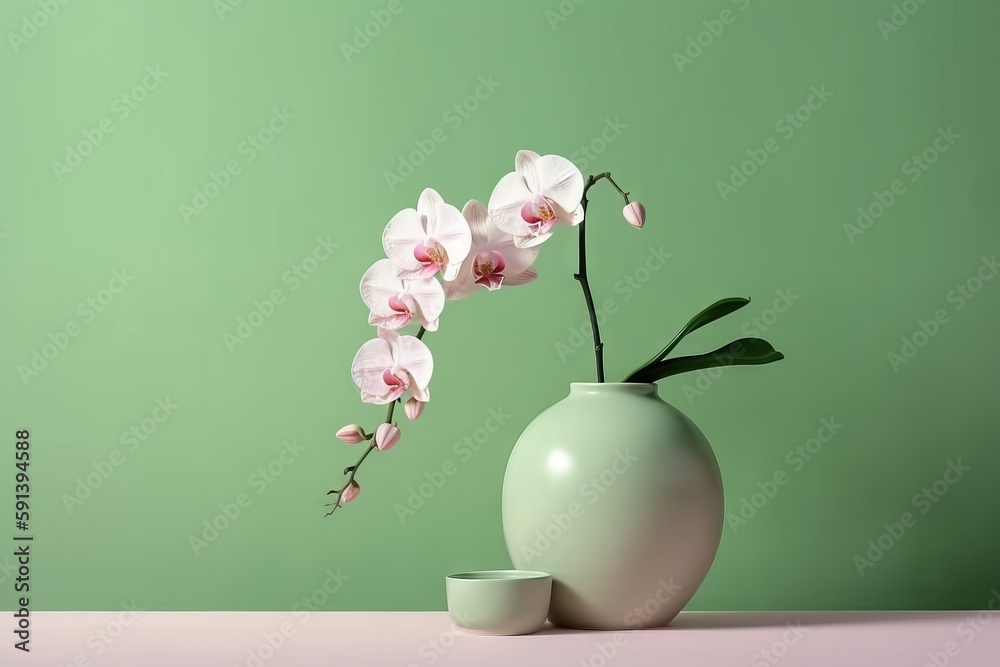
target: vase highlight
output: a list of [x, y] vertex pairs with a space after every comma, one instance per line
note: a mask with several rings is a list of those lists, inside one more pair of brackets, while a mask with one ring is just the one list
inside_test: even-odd
[[569, 395], [540, 414], [524, 430], [511, 452], [504, 477], [502, 504], [503, 528], [507, 550], [516, 568], [546, 571], [554, 576], [549, 619], [556, 626], [591, 629], [616, 629], [666, 626], [690, 600], [708, 572], [718, 548], [724, 520], [724, 499], [719, 465], [705, 436], [685, 415], [659, 398], [655, 383], [571, 383]]

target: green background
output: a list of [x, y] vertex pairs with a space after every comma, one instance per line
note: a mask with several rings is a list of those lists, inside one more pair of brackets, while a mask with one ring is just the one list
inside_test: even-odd
[[[660, 394], [700, 424], [719, 456], [731, 513], [780, 470], [789, 480], [745, 525], [727, 526], [716, 563], [690, 607], [694, 609], [981, 608], [1000, 584], [997, 432], [999, 281], [987, 282], [960, 310], [950, 294], [1000, 249], [996, 202], [996, 2], [930, 0], [891, 33], [892, 2], [763, 0], [460, 3], [404, 0], [388, 15], [386, 2], [245, 1], [225, 11], [207, 0], [69, 2], [23, 43], [24, 19], [43, 10], [31, 0], [10, 0], [0, 5], [0, 88], [4, 96], [0, 137], [0, 404], [4, 462], [0, 497], [11, 503], [15, 428], [31, 429], [35, 609], [116, 609], [133, 601], [144, 609], [289, 609], [322, 586], [328, 570], [347, 579], [321, 606], [330, 609], [443, 609], [445, 573], [508, 566], [498, 511], [505, 461], [521, 428], [576, 381], [593, 379], [593, 360], [578, 332], [587, 315], [573, 272], [577, 234], [564, 229], [542, 247], [537, 284], [448, 304], [440, 331], [426, 338], [437, 357], [432, 401], [395, 450], [365, 462], [360, 498], [340, 514], [324, 519], [325, 494], [359, 453], [332, 437], [343, 423], [378, 424], [384, 410], [361, 404], [348, 372], [356, 348], [373, 335], [356, 284], [379, 256], [382, 226], [430, 185], [459, 207], [471, 196], [485, 200], [520, 148], [573, 157], [587, 174], [607, 169], [649, 209], [647, 227], [639, 233], [622, 223], [618, 196], [603, 184], [593, 195], [591, 277], [599, 301], [615, 301], [604, 326], [609, 377], [617, 380], [655, 350], [693, 313], [721, 296], [750, 295], [753, 304], [685, 341], [683, 351], [705, 351], [756, 328], [788, 356], [779, 365], [665, 379]], [[918, 521], [861, 575], [854, 559], [908, 510]], [[923, 515], [912, 499], [957, 460], [972, 469]], [[724, 200], [717, 185], [771, 137], [780, 149]], [[941, 308], [948, 319], [912, 359], [894, 369], [888, 357]], [[190, 540], [243, 492], [252, 503], [197, 555]], [[401, 522], [395, 508], [449, 459], [458, 471]], [[284, 299], [245, 342], [228, 345], [224, 337], [275, 289]], [[897, 178], [906, 190], [861, 236], [844, 230]], [[914, 182], [903, 164], [932, 146], [940, 127], [961, 136]], [[844, 428], [798, 471], [785, 456], [814, 437], [826, 417]], [[446, 140], [391, 189], [385, 177], [439, 127]], [[71, 322], [80, 330], [36, 376], [18, 370]], [[104, 120], [115, 128], [68, 174], [53, 167]], [[230, 160], [241, 169], [196, 216], [181, 212]], [[132, 452], [121, 436], [153, 415], [158, 398], [178, 407]], [[823, 85], [832, 95], [791, 135], [776, 124]], [[510, 416], [471, 457], [455, 445], [484, 425], [491, 407]], [[294, 116], [252, 160], [242, 141], [266, 128], [276, 108]], [[288, 277], [316, 247], [318, 237], [340, 246], [304, 281]], [[96, 298], [123, 266], [132, 281], [93, 317], [79, 303]], [[120, 464], [79, 504], [66, 499], [118, 449]], [[122, 118], [120, 102], [157, 65], [167, 76]], [[251, 477], [278, 457], [286, 440], [303, 449], [268, 484]], [[373, 12], [392, 19], [365, 43], [360, 37]], [[639, 269], [660, 246], [673, 256], [653, 273]], [[9, 559], [0, 561], [4, 605], [13, 603]], [[772, 310], [778, 290], [791, 294], [792, 305]], [[478, 108], [458, 117], [454, 104]]]

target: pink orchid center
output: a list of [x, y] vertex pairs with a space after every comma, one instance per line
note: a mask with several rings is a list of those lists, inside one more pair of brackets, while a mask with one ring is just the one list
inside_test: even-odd
[[486, 287], [490, 292], [500, 288], [504, 279], [503, 271], [505, 267], [505, 258], [501, 252], [494, 250], [481, 250], [475, 257], [472, 268], [472, 272], [475, 279], [475, 283]]
[[400, 298], [404, 295], [400, 294], [389, 298], [388, 303], [390, 309], [397, 313], [407, 313], [411, 312], [410, 307]]
[[390, 297], [387, 304], [394, 314], [393, 323], [397, 328], [405, 326], [411, 322], [414, 315], [414, 311], [410, 304], [403, 298], [407, 295], [401, 292], [400, 294]]
[[384, 369], [382, 377], [383, 381], [390, 389], [388, 398], [393, 401], [404, 393], [408, 385], [405, 371], [396, 367]]
[[423, 244], [419, 244], [415, 247], [413, 252], [414, 256], [423, 266], [421, 273], [422, 276], [431, 276], [444, 269], [448, 262], [448, 255], [446, 250], [443, 245], [433, 239], [428, 239]]
[[533, 233], [538, 234], [547, 233], [556, 222], [557, 217], [554, 206], [552, 201], [545, 197], [539, 195], [528, 201], [523, 204], [521, 210], [521, 217], [532, 229]]

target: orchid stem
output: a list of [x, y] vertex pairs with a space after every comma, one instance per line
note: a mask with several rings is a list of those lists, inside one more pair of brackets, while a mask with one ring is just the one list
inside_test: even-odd
[[[372, 451], [377, 448], [377, 437], [372, 435], [371, 442], [359, 459], [354, 465], [346, 468], [344, 474], [349, 475], [344, 485], [339, 489], [330, 490], [327, 495], [336, 493], [338, 498], [332, 503], [328, 503], [327, 506], [333, 506], [325, 516], [329, 516], [342, 506], [340, 502], [340, 498], [344, 490], [348, 488], [353, 481], [361, 465]], [[393, 416], [396, 404], [401, 400], [398, 398], [389, 403], [386, 416], [383, 423], [392, 423]], [[417, 340], [422, 339], [426, 330], [422, 325], [416, 335]]]
[[587, 274], [586, 234], [585, 228], [588, 200], [587, 193], [592, 186], [602, 179], [607, 179], [623, 198], [628, 205], [629, 201], [629, 193], [622, 190], [612, 178], [610, 172], [605, 172], [589, 176], [585, 185], [581, 202], [583, 213], [583, 219], [579, 224], [579, 270], [573, 277], [581, 283], [590, 319], [593, 334], [597, 376], [597, 381], [601, 383], [605, 382], [604, 362], [603, 351], [604, 346], [601, 339], [594, 301]]

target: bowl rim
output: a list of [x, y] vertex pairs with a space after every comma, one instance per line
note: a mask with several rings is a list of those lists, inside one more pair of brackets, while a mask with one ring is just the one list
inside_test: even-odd
[[446, 580], [469, 582], [507, 582], [526, 581], [550, 579], [552, 575], [546, 572], [527, 570], [507, 569], [503, 570], [491, 570], [465, 571], [446, 575]]

